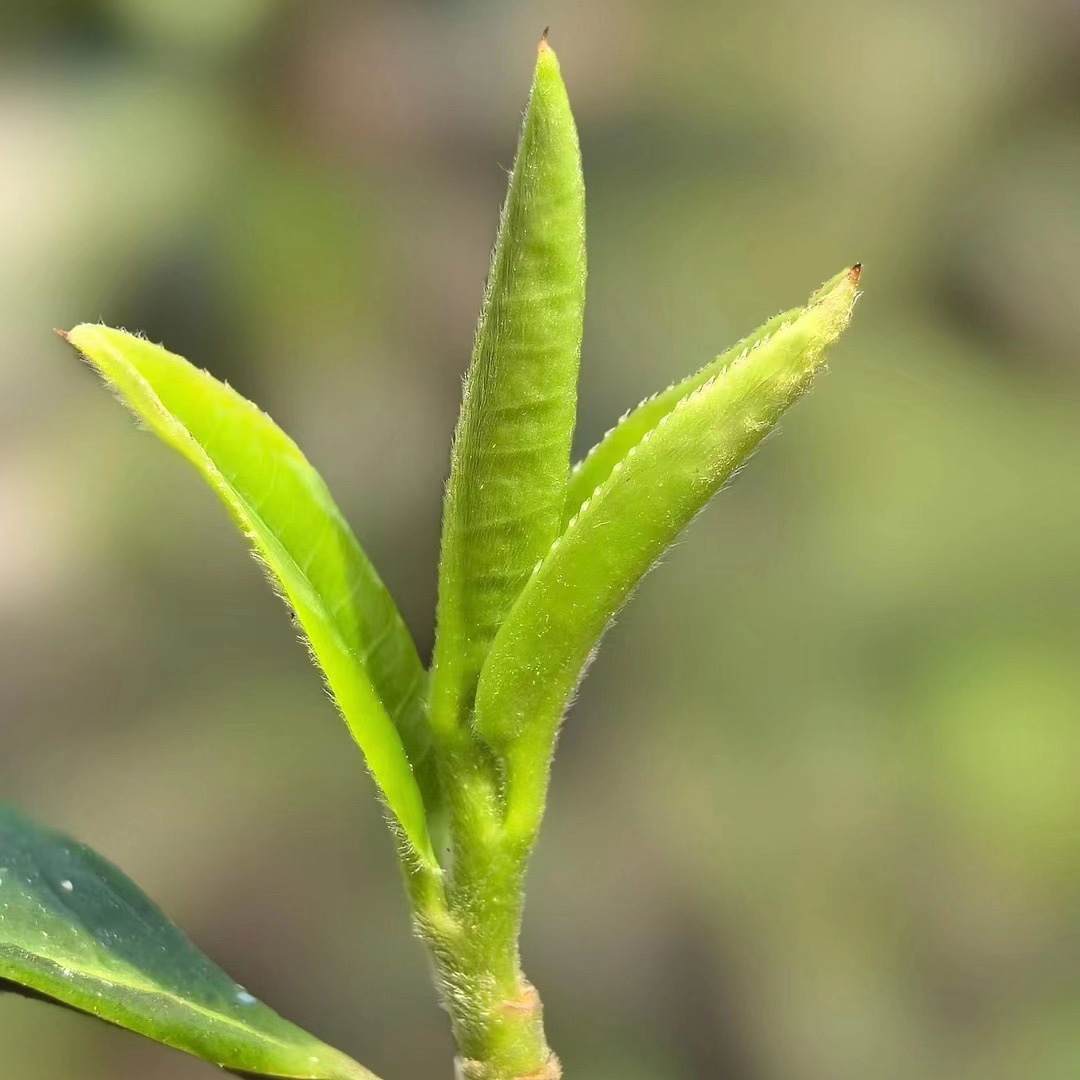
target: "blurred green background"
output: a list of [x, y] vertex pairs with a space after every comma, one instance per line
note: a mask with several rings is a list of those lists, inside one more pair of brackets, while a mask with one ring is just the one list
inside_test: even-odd
[[[441, 490], [483, 276], [540, 30], [549, 23], [580, 122], [589, 197], [590, 283], [578, 437], [585, 449], [627, 405], [701, 363], [846, 264], [862, 258], [866, 293], [827, 377], [644, 587], [609, 636], [563, 735], [547, 827], [532, 873], [524, 952], [569, 1078], [596, 1080], [1063, 1080], [1080, 1075], [1080, 349], [1080, 9], [1068, 0], [768, 0], [754, 4], [653, 0], [530, 3], [307, 0], [0, 0], [0, 794], [116, 859], [246, 986], [391, 1080], [449, 1077], [450, 1040], [407, 920], [391, 846], [362, 766], [280, 608], [214, 499], [179, 459], [141, 434], [49, 331], [98, 317], [165, 341], [262, 403], [320, 466], [406, 613], [424, 653], [430, 650]], [[1, 1075], [24, 1080], [199, 1080], [208, 1066], [57, 1010], [10, 999], [0, 1002]]]

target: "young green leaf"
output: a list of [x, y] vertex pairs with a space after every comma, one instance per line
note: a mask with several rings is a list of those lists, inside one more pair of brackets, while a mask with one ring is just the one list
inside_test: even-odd
[[824, 363], [826, 350], [847, 325], [857, 294], [858, 266], [829, 281], [809, 302], [744, 349], [723, 369], [688, 383], [688, 391], [650, 427], [643, 425], [638, 441], [627, 447], [539, 564], [495, 639], [480, 678], [475, 715], [477, 730], [504, 760], [508, 775], [510, 825], [529, 835], [539, 824], [550, 754], [557, 728], [582, 671], [604, 631], [640, 579], [808, 387]]
[[121, 871], [90, 849], [33, 824], [6, 805], [0, 803], [0, 983], [89, 1014], [234, 1071], [259, 1076], [313, 1080], [376, 1080], [368, 1070], [284, 1019], [256, 999], [207, 958]]
[[[570, 472], [563, 518], [563, 528], [592, 494], [611, 473], [615, 465], [686, 396], [732, 364], [742, 353], [752, 350], [761, 341], [770, 337], [782, 326], [795, 320], [804, 308], [795, 308], [777, 315], [693, 374], [640, 402], [638, 406], [628, 410], [619, 420]], [[811, 306], [851, 271], [846, 270], [824, 284], [811, 297], [806, 306]]]
[[770, 336], [782, 325], [795, 319], [802, 309], [795, 309], [776, 316], [750, 335], [743, 339], [692, 375], [647, 398], [625, 413], [619, 420], [570, 472], [563, 516], [563, 528], [612, 471], [616, 464], [689, 393], [729, 366], [743, 351], [751, 349], [761, 340]]
[[438, 629], [433, 678], [433, 720], [446, 728], [458, 724], [469, 705], [487, 648], [535, 564], [557, 535], [564, 501], [575, 413], [585, 288], [584, 192], [577, 134], [556, 56], [544, 39], [540, 47], [533, 85], [500, 223], [455, 439], [445, 508], [439, 588]]
[[255, 405], [186, 360], [135, 336], [100, 325], [83, 324], [65, 335], [148, 428], [190, 461], [226, 505], [297, 617], [348, 725], [388, 805], [423, 863], [436, 867], [426, 825], [424, 799], [412, 766], [425, 779], [428, 732], [422, 701], [424, 675], [413, 641], [388, 593], [341, 514], [322, 479], [291, 440]]

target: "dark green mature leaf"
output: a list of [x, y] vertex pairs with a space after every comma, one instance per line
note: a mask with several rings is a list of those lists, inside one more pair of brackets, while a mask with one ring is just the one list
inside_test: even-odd
[[66, 335], [119, 396], [151, 430], [190, 461], [227, 506], [298, 619], [348, 725], [386, 801], [421, 860], [432, 868], [437, 866], [428, 835], [424, 801], [412, 766], [420, 768], [428, 749], [428, 729], [422, 701], [424, 673], [410, 635], [388, 593], [319, 476], [291, 439], [251, 402], [178, 356], [135, 336], [100, 325], [83, 324]]
[[847, 325], [856, 296], [858, 267], [839, 274], [813, 296], [808, 306], [771, 325], [771, 332], [757, 335], [725, 366], [688, 380], [685, 393], [650, 425], [631, 423], [615, 431], [638, 433], [573, 517], [534, 572], [495, 639], [480, 677], [475, 714], [476, 730], [503, 759], [508, 774], [510, 827], [530, 836], [539, 823], [551, 750], [558, 725], [583, 669], [605, 629], [645, 573], [805, 391], [824, 362], [826, 350]]
[[560, 529], [575, 416], [585, 285], [584, 191], [576, 130], [555, 53], [542, 41], [524, 124], [500, 224], [457, 430], [445, 507], [439, 589], [438, 632], [433, 678], [433, 722], [448, 728], [460, 723], [469, 705], [487, 648], [536, 562], [548, 548]]
[[0, 979], [26, 992], [92, 1015], [231, 1070], [260, 1076], [314, 1080], [375, 1080], [371, 1072], [271, 1011], [210, 961], [121, 871], [90, 849], [33, 824], [5, 804], [0, 804]]

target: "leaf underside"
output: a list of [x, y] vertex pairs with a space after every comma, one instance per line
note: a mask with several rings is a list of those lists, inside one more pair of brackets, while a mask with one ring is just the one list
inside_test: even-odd
[[559, 532], [575, 417], [585, 286], [584, 190], [577, 134], [555, 53], [543, 42], [498, 232], [455, 439], [445, 506], [439, 580], [438, 635], [433, 673], [433, 719], [446, 729], [463, 724], [487, 648], [536, 562]]
[[223, 501], [296, 616], [337, 703], [389, 807], [422, 862], [435, 866], [425, 818], [425, 793], [434, 802], [434, 789], [422, 794], [417, 779], [426, 780], [429, 734], [423, 702], [424, 672], [411, 637], [387, 591], [334, 502], [323, 480], [288, 436], [262, 411], [229, 387], [175, 354], [134, 335], [100, 325], [82, 324], [65, 335], [144, 424], [191, 462]]
[[823, 284], [810, 298], [806, 305], [778, 314], [694, 373], [646, 399], [625, 413], [619, 420], [570, 472], [563, 518], [563, 529], [633, 447], [687, 396], [773, 336], [781, 329], [792, 324], [810, 308], [818, 304], [839, 285], [853, 291], [861, 270], [861, 266], [842, 272]]
[[808, 305], [768, 323], [733, 355], [722, 357], [676, 389], [648, 402], [613, 431], [584, 465], [596, 485], [536, 568], [495, 638], [481, 674], [474, 715], [477, 731], [506, 761], [511, 789], [510, 817], [520, 814], [523, 830], [537, 827], [551, 750], [559, 723], [582, 672], [608, 624], [648, 570], [803, 393], [824, 363], [826, 349], [846, 326], [856, 297], [857, 269], [842, 272], [815, 293]]
[[685, 397], [728, 366], [745, 350], [751, 349], [762, 340], [769, 337], [783, 324], [794, 320], [802, 309], [795, 309], [776, 316], [693, 374], [642, 401], [639, 405], [625, 413], [619, 420], [570, 472], [563, 518], [563, 530], [584, 503], [610, 475], [616, 464]]
[[121, 871], [89, 848], [36, 825], [6, 805], [0, 803], [0, 984], [75, 1009], [239, 1073], [299, 1080], [375, 1080], [372, 1073], [271, 1011], [209, 960]]

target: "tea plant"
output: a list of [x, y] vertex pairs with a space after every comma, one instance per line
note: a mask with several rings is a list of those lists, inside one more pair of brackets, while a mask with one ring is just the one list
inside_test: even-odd
[[[808, 387], [851, 315], [860, 271], [857, 265], [833, 277], [802, 306], [778, 316], [695, 373], [627, 412], [582, 461], [570, 467], [586, 275], [583, 184], [577, 136], [556, 56], [543, 41], [497, 236], [454, 443], [444, 509], [434, 661], [426, 672], [393, 601], [315, 469], [270, 418], [231, 388], [155, 344], [107, 326], [83, 324], [64, 335], [144, 425], [187, 458], [223, 501], [291, 610], [376, 783], [397, 849], [417, 934], [429, 949], [439, 994], [453, 1026], [459, 1080], [558, 1080], [562, 1068], [545, 1040], [539, 996], [522, 973], [518, 947], [526, 869], [543, 814], [554, 745], [567, 704], [605, 629], [642, 577]], [[242, 1074], [313, 1080], [357, 1080], [372, 1073], [271, 1012], [200, 953], [124, 875], [95, 853], [0, 807], [0, 986], [75, 1008]]]

